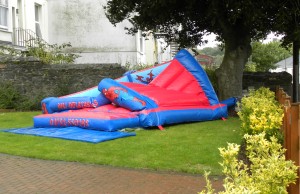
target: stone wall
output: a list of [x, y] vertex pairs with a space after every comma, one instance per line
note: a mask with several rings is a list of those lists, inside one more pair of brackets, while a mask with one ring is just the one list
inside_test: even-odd
[[[21, 94], [34, 98], [39, 98], [51, 96], [60, 96], [80, 91], [97, 85], [104, 78], [108, 77], [113, 79], [122, 76], [126, 70], [118, 64], [77, 64], [49, 65], [41, 64], [38, 62], [27, 62], [23, 64], [0, 64], [0, 85], [8, 82], [13, 84]], [[262, 86], [270, 88], [274, 91], [276, 86], [281, 86], [290, 96], [292, 93], [292, 77], [289, 73], [283, 72], [277, 73], [249, 72], [245, 72], [243, 76], [243, 90], [247, 90], [251, 88], [256, 89]]]
[[9, 82], [13, 84], [21, 94], [35, 98], [38, 97], [59, 96], [76, 92], [95, 86], [104, 78], [108, 77], [113, 78], [119, 78], [126, 70], [118, 64], [75, 64], [53, 65], [47, 65], [34, 62], [23, 64], [0, 64], [0, 85]]
[[285, 92], [289, 94], [291, 97], [292, 93], [292, 75], [286, 72], [273, 72], [275, 73], [267, 72], [244, 72], [243, 77], [243, 90], [256, 89], [263, 86], [269, 88], [273, 91], [275, 91], [277, 85], [283, 88]]

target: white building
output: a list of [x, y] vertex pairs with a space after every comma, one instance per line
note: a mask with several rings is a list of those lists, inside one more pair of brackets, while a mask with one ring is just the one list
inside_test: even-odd
[[105, 6], [107, 1], [103, 0], [48, 0], [49, 13], [49, 41], [51, 44], [55, 43], [60, 44], [68, 42], [72, 43], [72, 52], [78, 53], [81, 57], [77, 59], [76, 63], [119, 63], [123, 65], [127, 63], [135, 65], [136, 64], [151, 64], [168, 60], [171, 58], [164, 58], [160, 61], [159, 58], [161, 58], [160, 49], [155, 48], [157, 40], [152, 37], [146, 38], [141, 35], [140, 31], [134, 36], [126, 34], [125, 27], [131, 26], [128, 21], [123, 22], [114, 26], [109, 21], [106, 17], [103, 6]]
[[[289, 57], [280, 61], [275, 64], [278, 67], [275, 69], [270, 71], [273, 72], [284, 72], [284, 71], [292, 75], [293, 77], [293, 56]], [[299, 55], [299, 59], [300, 61], [300, 57]], [[300, 84], [300, 79], [299, 82]]]
[[273, 70], [270, 71], [272, 72], [282, 72], [284, 71], [290, 73], [292, 76], [293, 74], [293, 57], [291, 57], [293, 56], [289, 57], [280, 61], [275, 64], [277, 68]]
[[0, 0], [0, 43], [5, 44], [11, 44], [15, 45], [24, 46], [26, 38], [31, 37], [35, 39], [37, 35], [47, 41], [48, 39], [48, 15], [47, 0]]
[[142, 36], [140, 31], [134, 36], [126, 34], [125, 27], [131, 24], [127, 21], [123, 22], [114, 27], [105, 16], [103, 5], [106, 5], [107, 0], [0, 0], [0, 44], [9, 44], [21, 46], [25, 46], [25, 41], [39, 37], [51, 44], [61, 44], [70, 42], [72, 46], [70, 52], [76, 53], [81, 56], [74, 62], [79, 63], [118, 63], [123, 65], [127, 64], [149, 64], [160, 63], [171, 59], [171, 53], [170, 48], [163, 49], [164, 42], [151, 36], [147, 38]]

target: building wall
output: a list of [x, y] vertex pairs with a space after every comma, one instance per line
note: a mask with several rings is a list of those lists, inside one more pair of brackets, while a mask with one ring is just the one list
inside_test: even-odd
[[8, 24], [7, 28], [0, 28], [0, 41], [4, 41], [10, 43], [14, 42], [13, 41], [13, 29], [15, 28], [19, 28], [31, 30], [32, 32], [36, 33], [35, 20], [35, 5], [39, 5], [41, 9], [40, 10], [40, 26], [42, 37], [43, 39], [47, 41], [48, 39], [48, 15], [47, 0], [8, 0]]
[[56, 43], [59, 44], [70, 42], [72, 46], [72, 52], [78, 53], [81, 57], [77, 59], [76, 63], [120, 63], [123, 65], [127, 63], [135, 64], [144, 60], [139, 48], [139, 37], [135, 36], [127, 35], [123, 27], [130, 25], [129, 22], [125, 22], [118, 24], [114, 27], [105, 16], [103, 7], [106, 3], [106, 0], [48, 0], [49, 28], [49, 42], [52, 44]]
[[146, 63], [144, 64], [150, 64], [150, 65], [158, 63], [159, 64], [169, 61], [172, 59], [171, 53], [170, 46], [168, 46], [166, 42], [161, 38], [155, 38], [152, 34], [145, 39], [145, 47]]
[[22, 18], [24, 19], [24, 23], [19, 26], [25, 29], [29, 29], [36, 33], [37, 35], [35, 24], [35, 5], [41, 6], [40, 7], [40, 11], [39, 15], [40, 19], [40, 27], [42, 35], [42, 38], [46, 41], [48, 41], [48, 7], [47, 0], [22, 0], [24, 12]]

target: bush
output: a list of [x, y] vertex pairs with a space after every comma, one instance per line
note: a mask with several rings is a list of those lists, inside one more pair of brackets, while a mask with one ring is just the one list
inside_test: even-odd
[[126, 63], [125, 65], [125, 69], [129, 71], [138, 71], [153, 67], [156, 65], [147, 64], [143, 64], [139, 63], [140, 64], [133, 65], [129, 63]]
[[41, 95], [37, 96], [34, 96], [34, 98], [32, 97], [24, 96], [19, 99], [16, 104], [15, 109], [19, 111], [30, 111], [41, 110], [41, 102], [45, 97]]
[[282, 139], [282, 134], [280, 130], [282, 123], [283, 114], [283, 110], [279, 104], [275, 99], [275, 94], [267, 88], [262, 87], [261, 89], [250, 91], [249, 97], [244, 97], [239, 104], [240, 111], [238, 113], [242, 123], [241, 129], [244, 134], [257, 134], [265, 131], [267, 139], [274, 135], [280, 140]]
[[[244, 137], [247, 144], [247, 155], [251, 163], [250, 166], [237, 159], [237, 157], [239, 150], [239, 145], [235, 144], [228, 144], [227, 149], [223, 148], [219, 149], [223, 161], [221, 164], [224, 173], [226, 177], [223, 184], [225, 191], [220, 193], [226, 194], [247, 193], [287, 193], [286, 187], [290, 184], [295, 183], [297, 176], [297, 171], [298, 167], [291, 161], [285, 161], [285, 151], [277, 141], [276, 137], [271, 137], [269, 141], [265, 139], [265, 132], [255, 135], [250, 135], [246, 134]], [[207, 181], [206, 189], [200, 192], [199, 194], [209, 193], [210, 194], [215, 193], [209, 181]], [[207, 175], [206, 173], [206, 179], [208, 180]]]
[[16, 62], [21, 59], [19, 58], [26, 57], [31, 57], [29, 56], [36, 58], [41, 62], [45, 64], [67, 64], [74, 63], [75, 59], [81, 56], [68, 52], [66, 52], [66, 50], [71, 48], [72, 47], [70, 43], [64, 43], [60, 45], [56, 44], [51, 45], [44, 41], [39, 39], [35, 39], [33, 44], [29, 44], [33, 42], [31, 40], [28, 42], [26, 47], [26, 51], [22, 51], [14, 48], [10, 46], [0, 46], [0, 53], [1, 59], [0, 57], [1, 62], [7, 63], [12, 62]]
[[43, 95], [35, 96], [34, 98], [32, 97], [21, 95], [20, 93], [14, 85], [10, 82], [0, 83], [0, 109], [13, 109], [17, 110], [22, 111], [40, 110], [41, 108], [40, 102], [44, 97]]
[[52, 45], [38, 39], [37, 39], [34, 46], [27, 46], [26, 49], [27, 49], [26, 56], [32, 56], [38, 58], [42, 63], [47, 64], [65, 64], [74, 63], [75, 59], [79, 57], [80, 56], [72, 53], [63, 52], [67, 48], [68, 48], [72, 47], [70, 43], [64, 43], [60, 45], [54, 44]]
[[10, 81], [5, 83], [1, 83], [0, 88], [0, 108], [3, 109], [13, 109], [16, 107], [16, 103], [19, 98], [20, 100], [21, 95], [20, 94]]
[[245, 67], [244, 72], [256, 72], [256, 64], [253, 62], [249, 62], [247, 63], [246, 63]]

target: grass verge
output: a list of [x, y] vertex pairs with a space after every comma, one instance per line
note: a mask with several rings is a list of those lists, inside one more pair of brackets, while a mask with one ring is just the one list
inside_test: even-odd
[[[241, 137], [239, 132], [240, 122], [238, 118], [230, 118], [225, 121], [221, 120], [166, 126], [164, 131], [160, 131], [156, 129], [137, 131], [135, 137], [122, 138], [97, 144], [93, 144], [52, 138], [22, 135], [0, 132], [0, 153], [5, 153], [9, 154], [48, 160], [58, 160], [97, 164], [142, 169], [162, 170], [188, 173], [195, 174], [202, 174], [206, 171], [211, 171], [212, 175], [221, 175], [221, 167], [219, 163], [221, 159], [218, 148], [227, 146], [227, 142], [236, 143], [240, 143]], [[0, 113], [0, 129], [14, 128], [32, 126], [32, 117], [40, 112], [16, 112], [14, 113]]]

